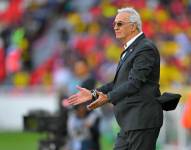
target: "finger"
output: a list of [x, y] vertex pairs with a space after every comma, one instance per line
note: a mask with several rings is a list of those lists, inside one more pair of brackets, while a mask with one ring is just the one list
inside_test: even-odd
[[90, 112], [92, 110], [92, 106], [91, 105], [87, 105], [86, 109], [87, 108]]
[[83, 103], [83, 101], [75, 101], [77, 102], [73, 103], [73, 105], [77, 105]]
[[103, 92], [98, 92], [100, 91], [96, 92], [100, 95], [101, 94], [103, 94]]
[[70, 98], [63, 99], [62, 102], [67, 103], [65, 102], [69, 103], [73, 101], [74, 101], [75, 97], [68, 97]]
[[91, 111], [92, 110], [89, 106], [88, 104], [86, 108], [87, 108], [87, 110]]
[[78, 98], [74, 98], [70, 100], [68, 100], [68, 103], [73, 105], [77, 103], [79, 100]]
[[82, 103], [85, 102], [84, 100], [78, 97], [76, 97], [70, 100], [67, 101], [72, 105], [77, 105]]
[[67, 99], [69, 103], [74, 103], [72, 102], [78, 101], [79, 97], [76, 95], [71, 97], [70, 97]]
[[67, 100], [63, 100], [62, 103], [63, 106], [66, 107], [70, 106], [72, 104], [68, 103], [68, 101]]
[[66, 99], [71, 100], [77, 98], [78, 96], [79, 95], [75, 94], [73, 95]]
[[94, 103], [93, 105], [87, 105], [87, 109], [90, 110], [92, 110], [98, 107], [98, 105], [97, 107]]
[[70, 98], [63, 99], [63, 104], [64, 106], [73, 105], [77, 103], [78, 103], [79, 99], [78, 94], [75, 94], [69, 97]]
[[80, 91], [84, 90], [83, 89], [82, 87], [78, 86], [75, 87]]
[[88, 109], [91, 110], [97, 108], [99, 105], [99, 99], [93, 102], [88, 105], [87, 106]]

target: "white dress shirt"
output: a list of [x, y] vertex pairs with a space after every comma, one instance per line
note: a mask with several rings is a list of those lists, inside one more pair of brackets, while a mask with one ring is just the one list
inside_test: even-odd
[[[136, 40], [139, 36], [143, 34], [143, 32], [141, 32], [139, 33], [125, 44], [124, 47], [125, 50]], [[126, 53], [126, 52], [122, 55], [121, 59], [123, 59], [125, 57]]]

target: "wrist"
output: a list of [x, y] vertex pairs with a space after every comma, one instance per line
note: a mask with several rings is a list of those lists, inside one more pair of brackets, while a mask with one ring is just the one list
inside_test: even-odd
[[107, 95], [107, 98], [108, 102], [111, 102], [111, 96], [109, 92]]

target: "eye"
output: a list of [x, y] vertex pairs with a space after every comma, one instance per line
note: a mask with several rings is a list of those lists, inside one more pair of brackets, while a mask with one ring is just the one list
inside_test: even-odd
[[120, 21], [118, 22], [113, 22], [113, 29], [116, 25], [119, 29], [119, 27], [125, 26], [124, 25], [132, 22], [124, 22]]
[[124, 24], [121, 22], [119, 22], [115, 24], [119, 27], [120, 27]]

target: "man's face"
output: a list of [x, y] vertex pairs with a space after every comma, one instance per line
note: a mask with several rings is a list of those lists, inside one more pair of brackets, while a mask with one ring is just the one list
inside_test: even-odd
[[79, 77], [83, 77], [87, 75], [88, 73], [88, 68], [87, 63], [86, 65], [83, 61], [79, 61], [77, 62], [76, 62], [74, 66], [74, 70], [75, 74]]
[[134, 24], [130, 22], [128, 18], [129, 18], [129, 14], [124, 12], [118, 14], [117, 15], [114, 21], [113, 25], [115, 33], [117, 39], [124, 41], [126, 41], [127, 42], [132, 33], [134, 29]]

